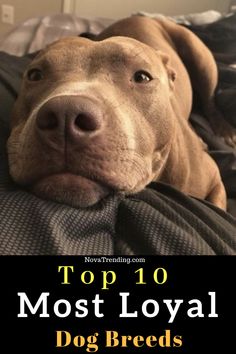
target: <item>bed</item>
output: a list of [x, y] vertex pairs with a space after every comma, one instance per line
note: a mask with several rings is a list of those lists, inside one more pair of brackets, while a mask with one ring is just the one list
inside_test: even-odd
[[[113, 19], [99, 18], [87, 19], [65, 14], [30, 19], [15, 28], [0, 40], [0, 207], [0, 254], [23, 255], [128, 255], [229, 255], [236, 254], [236, 182], [236, 149], [228, 146], [219, 137], [215, 136], [199, 108], [195, 108], [191, 115], [191, 123], [209, 147], [209, 152], [218, 164], [228, 194], [228, 213], [224, 213], [208, 203], [186, 196], [168, 185], [153, 183], [140, 193], [129, 197], [111, 196], [98, 205], [87, 209], [77, 209], [64, 205], [42, 200], [14, 185], [8, 173], [8, 164], [5, 146], [9, 131], [9, 118], [12, 106], [19, 90], [22, 74], [36, 52], [49, 43], [63, 36], [78, 35], [85, 33], [96, 34], [113, 22]], [[219, 84], [216, 96], [218, 106], [230, 124], [236, 128], [236, 70], [233, 64], [236, 63], [236, 14], [223, 15], [212, 11], [202, 14], [176, 17], [175, 20], [194, 31], [215, 54], [219, 70]], [[160, 16], [156, 14], [140, 13], [141, 16]]]

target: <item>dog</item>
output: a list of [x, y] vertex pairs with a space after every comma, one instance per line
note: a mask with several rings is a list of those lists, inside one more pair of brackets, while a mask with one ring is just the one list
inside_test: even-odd
[[217, 82], [217, 71], [215, 62], [209, 50], [193, 33], [169, 20], [162, 18], [156, 19], [134, 16], [117, 22], [106, 29], [93, 41], [86, 38], [74, 37], [63, 38], [49, 45], [37, 55], [25, 72], [21, 89], [13, 109], [11, 120], [11, 132], [7, 144], [10, 174], [16, 183], [27, 188], [39, 197], [70, 205], [74, 207], [90, 207], [112, 193], [133, 194], [143, 189], [152, 181], [161, 181], [169, 184], [189, 195], [209, 201], [222, 209], [226, 208], [226, 194], [217, 166], [206, 150], [206, 146], [193, 130], [188, 121], [192, 105], [192, 94], [193, 90], [198, 94], [206, 111], [211, 111], [214, 106], [214, 93]]

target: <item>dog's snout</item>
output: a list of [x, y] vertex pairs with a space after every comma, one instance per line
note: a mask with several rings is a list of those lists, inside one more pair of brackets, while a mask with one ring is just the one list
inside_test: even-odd
[[47, 109], [42, 109], [37, 116], [36, 122], [38, 129], [42, 130], [55, 130], [57, 129], [59, 125], [59, 121], [57, 116], [54, 112]]
[[75, 129], [78, 129], [85, 132], [87, 131], [88, 132], [96, 131], [100, 126], [99, 121], [96, 116], [95, 116], [89, 112], [80, 112], [72, 123], [73, 124]]
[[93, 135], [92, 133], [97, 133], [102, 127], [103, 118], [101, 110], [96, 102], [86, 97], [76, 96], [60, 96], [51, 99], [48, 101], [40, 108], [36, 117], [36, 128], [43, 139], [49, 142], [51, 139], [54, 143], [63, 139], [67, 139], [76, 143], [79, 139], [89, 137]]

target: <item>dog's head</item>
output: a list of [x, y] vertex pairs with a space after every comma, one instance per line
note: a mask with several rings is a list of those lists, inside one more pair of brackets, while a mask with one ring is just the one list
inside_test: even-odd
[[94, 204], [109, 194], [115, 192], [130, 194], [139, 191], [160, 175], [168, 155], [175, 127], [171, 103], [171, 98], [175, 76], [174, 71], [169, 67], [167, 56], [133, 39], [116, 37], [99, 42], [94, 42], [84, 38], [68, 37], [54, 43], [38, 54], [24, 75], [21, 91], [14, 107], [11, 122], [11, 132], [8, 142], [8, 150], [10, 173], [15, 182], [28, 188], [37, 195], [44, 198], [61, 202], [77, 207], [86, 207]]

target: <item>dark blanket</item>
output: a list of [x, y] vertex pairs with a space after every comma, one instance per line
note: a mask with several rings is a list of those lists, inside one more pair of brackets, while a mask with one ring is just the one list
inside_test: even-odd
[[[208, 47], [212, 52], [215, 57], [218, 66], [219, 78], [218, 87], [216, 93], [216, 103], [219, 109], [222, 113], [226, 121], [236, 128], [236, 14], [234, 13], [215, 22], [206, 25], [196, 26], [188, 26], [188, 28], [196, 34]], [[190, 119], [195, 129], [207, 144], [211, 155], [217, 163], [220, 169], [221, 174], [228, 196], [228, 210], [236, 217], [236, 149], [231, 148], [225, 144], [223, 140], [216, 136], [211, 129], [206, 119], [202, 115], [200, 111], [191, 115]], [[235, 63], [235, 68], [229, 65]]]
[[154, 184], [137, 195], [127, 198], [120, 198], [116, 196], [111, 196], [94, 207], [86, 209], [75, 209], [68, 206], [44, 201], [22, 191], [2, 192], [0, 196], [0, 254], [35, 255], [49, 254], [72, 255], [148, 255], [152, 254], [161, 255], [231, 255], [236, 254], [236, 220], [229, 215], [210, 205], [190, 198], [166, 185]]
[[111, 196], [95, 206], [87, 209], [75, 209], [68, 206], [42, 200], [20, 189], [13, 184], [9, 176], [5, 146], [9, 130], [9, 117], [11, 108], [18, 91], [23, 70], [30, 61], [30, 57], [18, 58], [0, 52], [0, 199], [0, 254], [35, 255], [44, 254], [97, 255], [101, 254], [112, 255], [145, 255], [149, 254], [170, 255], [229, 255], [236, 254], [236, 220], [228, 214], [209, 204], [186, 196], [172, 188], [162, 184], [154, 183], [138, 194], [131, 197]]

